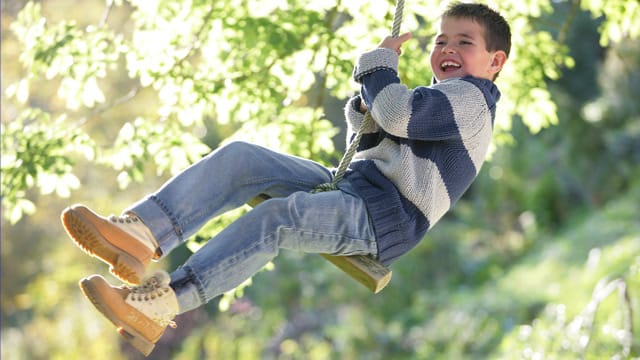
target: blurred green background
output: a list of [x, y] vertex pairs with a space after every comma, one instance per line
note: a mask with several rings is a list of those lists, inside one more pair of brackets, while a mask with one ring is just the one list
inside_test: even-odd
[[[413, 252], [392, 265], [393, 281], [382, 293], [374, 295], [318, 256], [286, 252], [239, 289], [177, 318], [178, 329], [168, 329], [149, 359], [640, 359], [640, 22], [639, 1], [513, 1], [487, 2], [501, 11], [513, 26], [513, 52], [497, 83], [502, 92], [491, 157], [466, 195]], [[141, 0], [33, 1], [2, 1], [2, 284], [2, 359], [138, 359], [142, 356], [121, 340], [113, 327], [79, 294], [78, 279], [97, 272], [115, 283], [104, 265], [82, 253], [65, 236], [58, 216], [66, 206], [80, 201], [103, 214], [117, 213], [223, 142], [239, 138], [336, 166], [344, 147], [343, 103], [359, 89], [351, 79], [352, 64], [360, 52], [373, 48], [391, 29], [394, 2], [384, 0], [268, 1]], [[441, 2], [407, 0], [402, 30], [415, 34], [403, 50], [400, 65], [401, 78], [410, 88], [431, 82], [428, 55]], [[174, 270], [200, 245], [246, 208], [209, 223], [201, 232], [154, 267]]]

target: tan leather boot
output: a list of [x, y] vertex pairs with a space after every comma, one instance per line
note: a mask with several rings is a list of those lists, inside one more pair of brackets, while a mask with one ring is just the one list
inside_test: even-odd
[[65, 229], [74, 242], [84, 251], [110, 265], [110, 272], [123, 281], [130, 284], [139, 284], [151, 260], [155, 257], [158, 250], [158, 244], [151, 232], [134, 213], [120, 216], [101, 217], [83, 205], [73, 205], [62, 212], [61, 218]]
[[164, 332], [167, 326], [176, 327], [173, 319], [179, 311], [179, 307], [175, 293], [169, 285], [170, 277], [165, 271], [157, 271], [152, 275], [144, 280], [141, 285], [133, 287], [122, 286], [118, 287], [112, 286], [100, 275], [93, 275], [80, 281], [80, 286], [84, 294], [102, 314], [114, 324], [121, 335], [138, 350], [146, 356], [150, 353]]

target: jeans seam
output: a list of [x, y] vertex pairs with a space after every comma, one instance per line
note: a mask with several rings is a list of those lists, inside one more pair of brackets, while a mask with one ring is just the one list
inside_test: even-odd
[[[278, 182], [278, 185], [284, 184], [288, 184], [296, 186], [301, 186], [309, 189], [313, 189], [317, 184], [313, 184], [307, 181], [296, 179], [284, 179], [277, 177], [263, 177], [261, 178], [253, 178], [248, 181], [244, 182], [244, 185], [253, 185], [268, 182]], [[299, 191], [305, 191], [304, 189]]]
[[204, 285], [196, 275], [194, 270], [188, 265], [184, 265], [183, 268], [187, 274], [188, 281], [192, 282], [195, 286], [197, 290], [201, 303], [203, 304], [207, 303], [206, 294], [204, 289]]
[[152, 195], [150, 198], [150, 200], [156, 203], [159, 207], [165, 214], [171, 223], [174, 231], [180, 240], [181, 242], [183, 239], [183, 233], [182, 229], [179, 225], [176, 218], [166, 205], [156, 196]]

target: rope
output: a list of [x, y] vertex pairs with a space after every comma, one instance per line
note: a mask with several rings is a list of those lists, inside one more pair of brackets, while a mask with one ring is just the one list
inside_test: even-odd
[[402, 21], [404, 5], [405, 0], [397, 0], [392, 29], [392, 37], [398, 37], [400, 32], [400, 29]]
[[[327, 191], [337, 190], [338, 189], [337, 185], [343, 178], [353, 157], [357, 151], [358, 146], [365, 129], [373, 120], [372, 116], [369, 111], [367, 111], [354, 139], [353, 139], [341, 160], [334, 176], [331, 182], [317, 185], [310, 193], [317, 193]], [[405, 0], [397, 0], [396, 4], [392, 30], [392, 37], [398, 37], [399, 35], [402, 21], [404, 5]]]

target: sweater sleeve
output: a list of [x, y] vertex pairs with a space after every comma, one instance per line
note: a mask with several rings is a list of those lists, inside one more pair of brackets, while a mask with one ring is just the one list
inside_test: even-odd
[[362, 130], [362, 137], [358, 145], [358, 150], [362, 150], [370, 148], [378, 144], [379, 138], [380, 128], [375, 121], [372, 121], [367, 124], [365, 128], [361, 129], [362, 124], [365, 118], [365, 114], [360, 111], [360, 106], [362, 99], [360, 95], [357, 95], [349, 99], [345, 107], [345, 117], [347, 121], [346, 147], [348, 148], [359, 131]]
[[491, 82], [487, 80], [471, 78], [453, 79], [441, 82], [432, 86], [410, 89], [401, 83], [397, 73], [397, 54], [392, 50], [379, 48], [361, 55], [354, 70], [354, 79], [361, 84], [361, 93], [376, 122], [385, 132], [398, 137], [424, 141], [433, 141], [471, 137], [481, 130], [482, 122], [474, 121], [495, 106], [495, 101], [487, 97], [484, 87], [490, 87]]
[[[365, 114], [360, 111], [360, 106], [362, 99], [360, 95], [356, 95], [348, 100], [345, 106], [345, 117], [347, 121], [347, 129], [348, 143], [359, 129], [360, 129], [361, 125], [364, 120]], [[365, 134], [372, 133], [377, 133], [379, 130], [379, 126], [375, 122], [371, 123], [363, 130]]]

